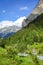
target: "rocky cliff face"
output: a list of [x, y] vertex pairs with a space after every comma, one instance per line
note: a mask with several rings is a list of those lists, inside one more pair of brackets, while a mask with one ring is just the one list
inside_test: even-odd
[[43, 0], [39, 0], [39, 2], [35, 9], [33, 10], [32, 14], [39, 14], [43, 13]]
[[39, 0], [39, 1], [37, 5], [32, 12], [29, 17], [27, 17], [26, 21], [23, 22], [23, 26], [25, 27], [26, 26], [31, 22], [38, 16], [42, 13], [43, 13], [43, 0]]

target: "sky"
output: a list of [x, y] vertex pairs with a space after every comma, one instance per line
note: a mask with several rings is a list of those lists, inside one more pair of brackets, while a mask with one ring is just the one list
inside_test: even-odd
[[18, 18], [26, 16], [24, 17], [27, 17], [29, 15], [36, 6], [38, 2], [38, 0], [0, 0], [0, 22], [3, 21], [16, 21]]

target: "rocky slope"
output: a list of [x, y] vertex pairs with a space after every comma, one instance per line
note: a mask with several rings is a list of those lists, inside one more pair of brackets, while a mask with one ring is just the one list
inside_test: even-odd
[[[37, 16], [39, 16], [40, 14], [43, 13], [43, 0], [39, 0], [38, 4], [37, 5], [33, 10], [29, 17], [27, 17], [26, 21], [23, 22], [23, 26], [27, 26], [28, 24], [29, 23], [32, 22], [35, 18], [37, 18]], [[27, 19], [29, 19], [27, 20]], [[28, 20], [30, 20], [28, 21]]]

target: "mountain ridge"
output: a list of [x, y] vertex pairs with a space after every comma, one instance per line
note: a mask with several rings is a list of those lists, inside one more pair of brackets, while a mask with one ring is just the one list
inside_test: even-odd
[[27, 17], [22, 17], [20, 18], [14, 22], [10, 22], [10, 25], [8, 21], [5, 23], [5, 21], [3, 22], [1, 22], [0, 26], [1, 24], [0, 29], [0, 36], [4, 38], [4, 37], [8, 37], [9, 35], [13, 35], [12, 34], [17, 32], [18, 31], [22, 29], [22, 23], [26, 18]]
[[[6, 31], [6, 34], [8, 30], [9, 30], [9, 33], [11, 33], [11, 30], [12, 30], [12, 32], [16, 32], [22, 29], [24, 27], [27, 26], [29, 23], [32, 22], [33, 20], [36, 19], [41, 13], [43, 13], [43, 0], [39, 0], [38, 4], [37, 5], [32, 12], [27, 18], [25, 16], [20, 18], [17, 21], [13, 23], [11, 22], [11, 25], [8, 28], [6, 28], [7, 27], [7, 24], [5, 28], [6, 28], [6, 30], [3, 29], [3, 33], [5, 33], [4, 31]], [[6, 23], [5, 24], [3, 23], [3, 27]], [[13, 27], [13, 25], [16, 25]], [[2, 31], [1, 28], [0, 31]], [[9, 28], [11, 29], [9, 30]], [[12, 30], [13, 28], [14, 30]], [[1, 25], [2, 25], [2, 24]], [[9, 25], [9, 24], [8, 24]], [[12, 26], [11, 25], [12, 25]], [[10, 28], [11, 27], [11, 28]], [[15, 29], [14, 29], [15, 28]], [[8, 29], [8, 30], [7, 29]]]
[[[42, 44], [43, 40], [43, 14], [42, 14], [39, 16], [33, 21], [28, 24], [29, 25], [23, 28], [21, 28], [23, 29], [19, 31], [14, 34], [6, 39], [5, 40], [5, 44], [9, 44], [7, 45], [12, 44], [10, 45], [17, 44], [23, 44], [21, 43], [28, 44], [34, 44], [34, 42], [40, 43], [41, 42]], [[7, 42], [8, 41], [10, 42]]]
[[[27, 18], [26, 20], [28, 19], [29, 21], [24, 21], [23, 23], [23, 27], [27, 26], [27, 25], [35, 19], [41, 14], [43, 13], [43, 0], [39, 0], [38, 4], [36, 6], [31, 13]], [[25, 26], [25, 24], [26, 24], [26, 25]]]

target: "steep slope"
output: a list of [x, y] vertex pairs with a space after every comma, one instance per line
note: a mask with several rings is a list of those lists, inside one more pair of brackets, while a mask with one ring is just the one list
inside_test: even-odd
[[[35, 19], [35, 20], [28, 24], [29, 25], [23, 28], [21, 28], [23, 29], [17, 32], [15, 32], [17, 33], [13, 35], [6, 39], [0, 38], [0, 65], [30, 65], [28, 64], [33, 65], [43, 65], [43, 14], [42, 14]], [[27, 18], [26, 21], [28, 20]]]
[[[37, 18], [37, 16], [39, 16], [42, 12], [43, 14], [43, 0], [38, 0], [38, 2], [36, 6], [31, 13], [27, 18], [28, 18], [28, 21], [27, 22], [24, 21], [23, 23], [23, 27], [28, 25], [28, 23], [32, 22], [33, 20]], [[25, 24], [26, 22], [26, 25]]]
[[[23, 29], [19, 31], [15, 34], [11, 36], [4, 41], [4, 43], [10, 45], [17, 44], [21, 43], [19, 44], [33, 44], [35, 42], [39, 42], [40, 43], [41, 42], [42, 44], [43, 40], [43, 14], [41, 14], [41, 15], [37, 17], [34, 21], [28, 24], [29, 25], [23, 28]], [[27, 18], [26, 21], [28, 20]]]

